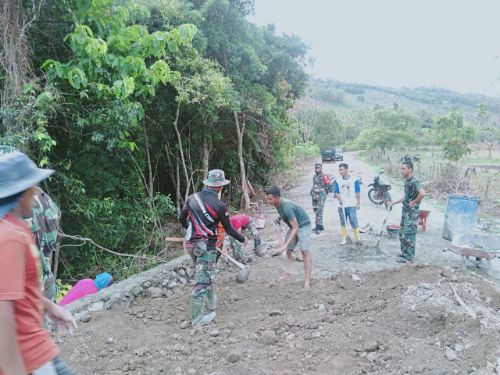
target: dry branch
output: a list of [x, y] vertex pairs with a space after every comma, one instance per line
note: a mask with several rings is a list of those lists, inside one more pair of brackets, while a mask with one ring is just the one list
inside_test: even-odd
[[87, 242], [91, 244], [97, 248], [103, 251], [116, 256], [136, 259], [151, 260], [158, 261], [161, 259], [154, 257], [150, 257], [138, 255], [128, 254], [119, 253], [101, 246], [91, 239], [77, 235], [70, 235], [60, 232], [59, 231], [59, 236], [62, 238], [72, 239], [71, 240]]

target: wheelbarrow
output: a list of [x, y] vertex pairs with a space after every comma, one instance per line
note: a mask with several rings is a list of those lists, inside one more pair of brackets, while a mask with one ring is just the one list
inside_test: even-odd
[[445, 249], [442, 251], [450, 251], [462, 257], [462, 269], [466, 269], [467, 265], [467, 261], [471, 261], [478, 267], [484, 266], [483, 267], [488, 275], [492, 276], [492, 260], [496, 258], [500, 258], [500, 237], [498, 236], [487, 234], [463, 234], [455, 237], [450, 248]]
[[418, 221], [418, 225], [420, 225], [422, 229], [422, 231], [425, 231], [426, 229], [426, 221], [430, 213], [430, 211], [426, 210], [420, 210], [419, 212]]

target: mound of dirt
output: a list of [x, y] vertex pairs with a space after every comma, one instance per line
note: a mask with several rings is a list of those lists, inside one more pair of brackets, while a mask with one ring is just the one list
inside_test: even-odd
[[[236, 284], [233, 273], [226, 272], [218, 283], [219, 306], [216, 321], [200, 330], [193, 331], [188, 323], [188, 306], [189, 286], [179, 289], [171, 298], [139, 299], [128, 308], [120, 307], [94, 313], [88, 323], [80, 323], [78, 334], [61, 342], [65, 357], [78, 374], [211, 374], [215, 375], [254, 374], [460, 374], [481, 374], [494, 373], [499, 352], [500, 322], [499, 318], [500, 298], [492, 287], [477, 277], [442, 268], [416, 266], [366, 273], [341, 272], [334, 276], [315, 281], [312, 291], [303, 291], [300, 276], [276, 281], [250, 280], [244, 284]], [[474, 320], [455, 299], [451, 284], [463, 302], [478, 316]]]

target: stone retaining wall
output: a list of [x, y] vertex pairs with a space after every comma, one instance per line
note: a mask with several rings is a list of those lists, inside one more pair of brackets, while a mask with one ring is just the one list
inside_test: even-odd
[[155, 298], [172, 296], [175, 289], [184, 286], [189, 283], [194, 273], [193, 263], [191, 259], [187, 254], [171, 261], [144, 272], [135, 275], [129, 278], [111, 285], [95, 294], [85, 297], [65, 306], [73, 315], [78, 320], [83, 320], [88, 313], [111, 308], [118, 305], [123, 305], [127, 306], [139, 297], [144, 297]]

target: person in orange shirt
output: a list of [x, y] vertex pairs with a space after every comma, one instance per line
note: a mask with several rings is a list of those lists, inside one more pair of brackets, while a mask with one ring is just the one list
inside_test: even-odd
[[44, 327], [44, 314], [48, 315], [56, 324], [59, 333], [72, 332], [76, 325], [75, 321], [68, 311], [42, 296], [41, 287], [41, 274], [39, 258], [40, 254], [34, 242], [33, 237], [27, 225], [21, 218], [31, 213], [38, 183], [51, 175], [55, 171], [48, 169], [40, 169], [23, 153], [17, 152], [0, 157], [0, 375], [73, 375], [71, 371], [60, 357], [60, 351]]

